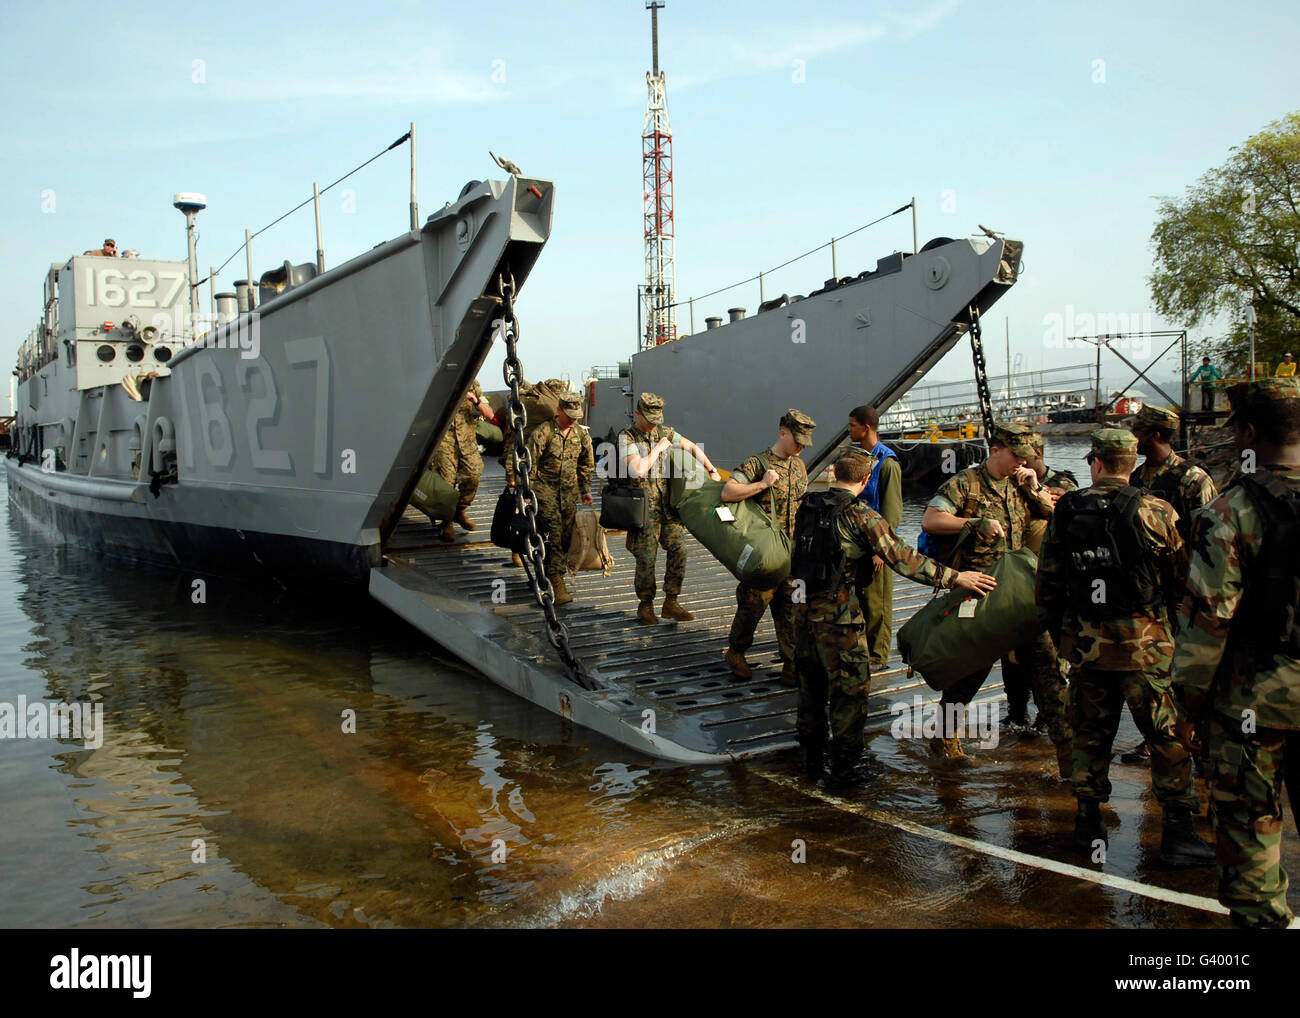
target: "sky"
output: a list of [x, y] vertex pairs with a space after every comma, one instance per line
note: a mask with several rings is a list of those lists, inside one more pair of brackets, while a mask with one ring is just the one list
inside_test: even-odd
[[[766, 270], [917, 198], [920, 239], [969, 236], [981, 224], [1025, 241], [1023, 278], [985, 317], [992, 372], [1003, 371], [1008, 324], [1013, 362], [1030, 369], [1091, 362], [1092, 349], [1062, 349], [1052, 336], [1086, 330], [1089, 315], [1121, 315], [1152, 329], [1182, 327], [1153, 314], [1149, 289], [1152, 229], [1160, 196], [1177, 196], [1241, 142], [1300, 105], [1300, 64], [1293, 58], [1300, 8], [1289, 2], [1047, 4], [922, 0], [913, 3], [757, 2], [737, 5], [669, 0], [659, 19], [673, 137], [678, 297], [684, 300]], [[0, 190], [0, 349], [12, 354], [39, 319], [41, 285], [48, 266], [112, 238], [147, 257], [185, 258], [184, 218], [170, 207], [175, 191], [203, 192], [198, 264], [219, 264], [265, 224], [418, 124], [421, 218], [456, 197], [465, 181], [500, 175], [488, 149], [557, 184], [553, 233], [517, 304], [526, 377], [583, 377], [591, 366], [625, 361], [636, 348], [636, 287], [645, 277], [640, 153], [651, 33], [643, 0], [590, 3], [280, 3], [184, 9], [171, 4], [6, 4], [0, 11], [6, 183]], [[326, 265], [335, 265], [407, 230], [410, 158], [404, 147], [387, 154], [322, 199]], [[904, 213], [837, 245], [841, 276], [873, 268], [877, 258], [912, 245], [911, 219]], [[255, 271], [315, 259], [309, 206], [254, 242]], [[823, 251], [766, 279], [766, 295], [810, 292], [832, 273]], [[757, 308], [757, 283], [697, 303], [696, 325], [734, 305]], [[931, 381], [970, 377], [969, 346], [960, 343], [931, 373]], [[1109, 386], [1132, 376], [1109, 354], [1102, 369]], [[499, 347], [481, 373], [486, 388], [499, 388]], [[244, 275], [242, 253], [219, 278], [219, 291]], [[1216, 330], [1213, 321], [1193, 328], [1193, 341]], [[1178, 367], [1170, 358], [1153, 373], [1168, 378]]]

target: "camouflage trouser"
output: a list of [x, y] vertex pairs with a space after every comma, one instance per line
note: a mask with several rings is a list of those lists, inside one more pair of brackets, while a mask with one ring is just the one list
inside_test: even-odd
[[858, 588], [859, 602], [865, 618], [867, 643], [869, 650], [872, 670], [883, 670], [891, 653], [893, 638], [892, 628], [894, 572], [885, 565], [877, 571], [869, 584]]
[[1241, 732], [1241, 722], [1217, 716], [1210, 721], [1208, 744], [1211, 812], [1216, 834], [1219, 874], [1218, 899], [1242, 926], [1270, 928], [1291, 921], [1293, 914], [1287, 903], [1288, 877], [1280, 862], [1283, 827], [1282, 789], [1285, 783], [1293, 815], [1300, 802], [1300, 731], [1264, 728], [1250, 734]]
[[556, 488], [539, 482], [533, 485], [538, 515], [546, 520], [550, 528], [546, 540], [546, 557], [545, 570], [548, 577], [563, 575], [567, 570], [567, 555], [576, 522], [577, 493], [562, 493]]
[[770, 608], [783, 664], [793, 665], [795, 657], [795, 639], [793, 625], [793, 586], [787, 578], [773, 591], [762, 591], [742, 583], [738, 585], [736, 592], [738, 608], [730, 630], [728, 644], [731, 649], [743, 654], [752, 646], [754, 633], [765, 611]]
[[870, 686], [870, 672], [864, 625], [860, 623], [844, 624], [808, 622], [806, 605], [794, 605], [794, 619], [798, 683], [797, 730], [799, 743], [805, 750], [820, 749], [827, 746], [827, 709], [829, 704], [829, 755], [832, 760], [852, 765], [861, 755]]
[[[1010, 700], [1019, 683], [1028, 685], [1047, 724], [1050, 737], [1055, 744], [1070, 743], [1074, 734], [1067, 711], [1068, 699], [1067, 684], [1062, 674], [1055, 646], [1047, 632], [1042, 632], [1033, 640], [1014, 649], [1014, 662], [1009, 656], [1001, 659], [1003, 680]], [[978, 692], [991, 670], [987, 668], [956, 681], [943, 692], [941, 704], [956, 703], [967, 704]], [[1027, 702], [1027, 695], [1021, 704]]]
[[459, 455], [455, 443], [444, 440], [439, 446], [434, 458], [434, 467], [447, 483], [458, 488], [460, 495], [456, 512], [463, 512], [468, 509], [474, 500], [478, 489], [483, 467], [481, 455], [475, 450], [472, 455]]
[[1047, 726], [1052, 741], [1057, 744], [1069, 744], [1074, 738], [1068, 715], [1069, 707], [1068, 683], [1066, 679], [1067, 669], [1063, 668], [1054, 643], [1045, 631], [1034, 640], [1015, 649], [1009, 659], [1004, 659], [1002, 673], [1005, 692], [1013, 715], [1024, 715], [1031, 692], [1039, 712]]
[[655, 566], [658, 546], [662, 546], [666, 552], [667, 560], [664, 581], [664, 592], [667, 597], [677, 598], [683, 585], [686, 561], [686, 529], [674, 511], [664, 511], [651, 503], [645, 528], [627, 531], [626, 548], [635, 558], [635, 590], [639, 601], [652, 601], [656, 593]]
[[1151, 769], [1154, 794], [1163, 809], [1180, 805], [1197, 812], [1199, 803], [1192, 780], [1192, 758], [1173, 732], [1178, 717], [1167, 675], [1156, 672], [1095, 670], [1085, 666], [1072, 669], [1069, 688], [1071, 718], [1074, 727], [1073, 786], [1078, 801], [1107, 802], [1112, 788], [1108, 776], [1113, 744], [1125, 702], [1151, 750]]

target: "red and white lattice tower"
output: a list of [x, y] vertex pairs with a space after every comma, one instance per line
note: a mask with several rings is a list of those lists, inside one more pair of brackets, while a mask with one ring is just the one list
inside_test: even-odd
[[646, 2], [652, 21], [652, 71], [647, 73], [648, 99], [643, 129], [643, 196], [645, 251], [645, 282], [642, 295], [645, 329], [642, 339], [643, 348], [650, 348], [677, 337], [673, 304], [675, 288], [675, 252], [673, 206], [672, 135], [666, 101], [666, 76], [659, 70], [657, 13], [665, 4], [656, 0]]

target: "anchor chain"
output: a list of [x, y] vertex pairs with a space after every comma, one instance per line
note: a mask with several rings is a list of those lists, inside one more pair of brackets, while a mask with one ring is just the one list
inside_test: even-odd
[[597, 686], [569, 646], [567, 629], [557, 616], [554, 591], [544, 569], [546, 548], [537, 527], [535, 498], [530, 482], [532, 463], [524, 438], [526, 412], [520, 397], [520, 388], [523, 378], [522, 366], [517, 355], [517, 343], [520, 330], [513, 306], [516, 285], [512, 272], [507, 282], [504, 276], [498, 275], [498, 291], [502, 300], [502, 315], [500, 325], [506, 348], [503, 375], [509, 390], [507, 405], [513, 438], [512, 454], [516, 481], [514, 487], [516, 510], [527, 522], [527, 548], [522, 557], [532, 591], [545, 616], [548, 640], [558, 652], [569, 678], [587, 690]]
[[978, 308], [973, 305], [969, 307], [970, 327], [970, 338], [977, 394], [986, 441], [992, 441], [994, 422], [992, 404], [988, 381], [979, 312]]

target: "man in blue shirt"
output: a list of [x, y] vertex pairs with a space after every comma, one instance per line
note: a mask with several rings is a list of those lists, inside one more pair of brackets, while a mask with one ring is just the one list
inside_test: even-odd
[[[848, 426], [850, 440], [873, 459], [873, 467], [866, 486], [858, 498], [882, 515], [896, 533], [901, 520], [902, 506], [902, 485], [901, 468], [896, 453], [880, 441], [878, 433], [879, 414], [873, 406], [861, 405], [850, 412]], [[873, 672], [882, 671], [891, 652], [892, 640], [893, 572], [883, 564], [878, 555], [860, 562], [856, 591], [865, 619], [870, 668]]]

